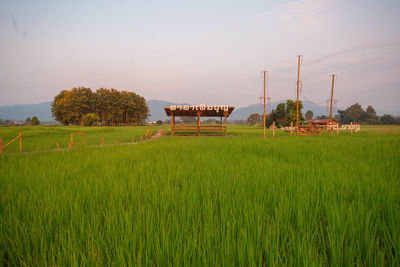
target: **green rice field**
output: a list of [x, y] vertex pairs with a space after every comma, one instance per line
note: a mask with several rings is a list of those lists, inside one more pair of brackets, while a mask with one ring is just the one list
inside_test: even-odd
[[[274, 138], [269, 129], [266, 139], [262, 137], [262, 127], [228, 126], [228, 135], [224, 137], [202, 136], [189, 137], [167, 136], [146, 142], [136, 142], [151, 128], [153, 133], [168, 127], [40, 127], [0, 127], [0, 136], [5, 143], [22, 132], [23, 153], [19, 153], [18, 143], [12, 144], [0, 158], [0, 266], [157, 266], [274, 266], [278, 265], [303, 266], [400, 266], [400, 126], [362, 126], [359, 133], [342, 132], [338, 135], [324, 133], [318, 136], [291, 136], [279, 130]], [[85, 132], [85, 144], [77, 145], [71, 150], [67, 149], [71, 132]], [[102, 136], [107, 146], [99, 146]], [[117, 137], [125, 145], [115, 145]], [[136, 144], [129, 144], [134, 135]], [[55, 151], [57, 141], [61, 150]]]

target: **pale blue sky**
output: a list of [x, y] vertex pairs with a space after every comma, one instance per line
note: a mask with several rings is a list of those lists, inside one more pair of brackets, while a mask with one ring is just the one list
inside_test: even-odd
[[297, 0], [293, 1], [10, 1], [1, 0], [0, 5], [0, 105], [34, 103], [51, 100], [60, 90], [82, 85], [94, 89], [102, 87], [132, 90], [142, 95], [147, 99], [157, 99], [196, 104], [226, 104], [240, 106], [258, 103], [258, 99], [262, 94], [262, 69], [270, 70], [270, 95], [273, 101], [295, 97], [297, 67], [296, 54], [304, 55], [301, 72], [304, 96], [318, 104], [329, 98], [332, 71], [338, 74], [335, 89], [335, 97], [338, 101], [338, 107], [345, 107], [357, 101], [364, 106], [371, 104], [379, 110], [400, 114], [400, 15], [400, 1]]

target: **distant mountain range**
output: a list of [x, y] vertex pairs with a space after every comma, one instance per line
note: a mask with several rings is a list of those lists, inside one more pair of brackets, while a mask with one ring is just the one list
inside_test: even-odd
[[[45, 102], [37, 104], [24, 104], [0, 106], [0, 119], [17, 120], [22, 121], [29, 117], [37, 116], [40, 121], [45, 121], [49, 122], [54, 121], [51, 112], [51, 102]], [[164, 109], [165, 106], [176, 105], [190, 105], [187, 103], [175, 103], [167, 101], [157, 100], [149, 100], [147, 102], [150, 109], [151, 116], [149, 118], [150, 121], [165, 120], [167, 119]], [[246, 107], [238, 107], [234, 110], [228, 120], [246, 120], [251, 113], [258, 113], [262, 114], [262, 105], [258, 104], [254, 104]], [[303, 101], [303, 114], [308, 110], [313, 111], [315, 117], [321, 115], [329, 115], [329, 112], [326, 107], [314, 104], [308, 101]], [[268, 110], [276, 109], [276, 105], [286, 101], [278, 101], [270, 103]], [[337, 114], [337, 109], [334, 109], [334, 114]], [[378, 115], [382, 113], [377, 110]]]
[[0, 106], [0, 118], [5, 121], [6, 119], [11, 120], [23, 121], [29, 117], [37, 116], [40, 121], [55, 121], [52, 117], [51, 108], [51, 102], [45, 102], [37, 104], [24, 104], [10, 105]]

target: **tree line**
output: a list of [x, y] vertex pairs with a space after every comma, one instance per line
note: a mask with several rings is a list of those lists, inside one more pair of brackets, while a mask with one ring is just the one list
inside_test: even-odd
[[[277, 109], [273, 109], [270, 113], [266, 115], [266, 127], [270, 127], [274, 121], [277, 127], [288, 126], [293, 122], [295, 123], [297, 118], [297, 105], [296, 101], [291, 100], [287, 100], [286, 103], [279, 103], [276, 108]], [[263, 119], [263, 115], [257, 113], [253, 113], [248, 117], [247, 122], [251, 125], [262, 123]], [[304, 117], [302, 113], [303, 106], [302, 101], [299, 101], [299, 122], [304, 122]]]
[[382, 116], [377, 116], [375, 109], [370, 105], [364, 110], [359, 103], [355, 103], [344, 110], [338, 110], [338, 114], [334, 118], [343, 124], [347, 124], [351, 122], [356, 122], [364, 124], [386, 124], [384, 125], [393, 124], [400, 124], [400, 117], [395, 117], [386, 113]]
[[133, 124], [138, 125], [142, 124], [149, 115], [149, 109], [147, 104], [145, 98], [133, 92], [121, 91], [114, 89], [99, 88], [94, 93], [90, 88], [80, 87], [75, 87], [70, 90], [63, 90], [55, 97], [51, 105], [52, 114], [55, 120], [65, 125], [126, 125]]
[[[356, 123], [367, 124], [400, 124], [400, 117], [393, 117], [392, 115], [386, 114], [378, 117], [375, 110], [370, 104], [365, 111], [359, 103], [355, 103], [344, 110], [338, 110], [338, 114], [334, 115], [334, 119], [342, 124]], [[277, 105], [276, 109], [273, 109], [271, 113], [266, 115], [266, 126], [269, 127], [274, 120], [277, 127], [285, 126], [289, 126], [292, 121], [296, 122], [296, 113], [297, 105], [296, 101], [291, 100], [287, 100], [286, 103], [281, 103]], [[299, 101], [299, 122], [303, 123], [307, 120], [313, 119], [313, 113], [310, 109], [306, 112], [304, 117], [302, 113], [303, 105], [301, 101]], [[263, 116], [257, 113], [253, 113], [248, 117], [247, 122], [250, 125], [262, 123]], [[315, 118], [318, 119], [326, 119], [330, 117], [322, 115]]]
[[[33, 118], [27, 117], [29, 118], [26, 118], [25, 122], [15, 121], [18, 123], [23, 123], [18, 125], [31, 125], [35, 126], [40, 125], [40, 123], [39, 119], [35, 116], [31, 117]], [[14, 121], [6, 119], [7, 120], [2, 120], [0, 117], [0, 125], [13, 125]]]

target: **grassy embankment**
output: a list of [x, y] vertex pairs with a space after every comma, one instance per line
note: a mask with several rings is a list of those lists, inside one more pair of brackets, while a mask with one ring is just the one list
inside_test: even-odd
[[[7, 156], [0, 157], [1, 176], [0, 181], [0, 263], [16, 265], [123, 265], [127, 263], [149, 265], [240, 265], [283, 264], [308, 266], [313, 265], [400, 265], [400, 257], [400, 141], [400, 127], [364, 127], [359, 134], [342, 133], [338, 136], [325, 134], [311, 137], [285, 135], [281, 131], [276, 138], [261, 138], [262, 129], [254, 127], [231, 127], [229, 131], [247, 133], [238, 137], [169, 137], [133, 146], [117, 146], [69, 151]], [[93, 140], [97, 140], [107, 133], [97, 132]], [[114, 133], [124, 133], [124, 128], [110, 129]], [[131, 133], [126, 133], [128, 143]]]

